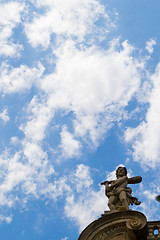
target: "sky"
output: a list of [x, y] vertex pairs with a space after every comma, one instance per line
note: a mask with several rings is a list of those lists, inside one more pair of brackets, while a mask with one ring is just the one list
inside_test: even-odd
[[160, 194], [160, 62], [160, 33], [159, 29], [160, 15], [160, 0], [149, 1], [105, 0], [0, 0], [0, 7], [0, 229], [1, 239], [29, 240], [75, 240], [87, 225], [100, 217], [107, 208], [107, 198], [104, 193], [104, 186], [99, 185], [102, 181], [115, 179], [115, 171], [118, 166], [125, 166], [128, 170], [128, 176], [142, 176], [142, 183], [132, 186], [133, 194], [143, 203], [130, 208], [144, 213], [149, 221], [160, 220], [160, 203], [155, 201], [156, 195]]

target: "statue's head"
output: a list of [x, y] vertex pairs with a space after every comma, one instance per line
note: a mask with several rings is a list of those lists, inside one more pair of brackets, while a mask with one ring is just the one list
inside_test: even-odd
[[116, 175], [117, 179], [118, 177], [127, 176], [127, 169], [124, 167], [118, 167], [116, 171]]

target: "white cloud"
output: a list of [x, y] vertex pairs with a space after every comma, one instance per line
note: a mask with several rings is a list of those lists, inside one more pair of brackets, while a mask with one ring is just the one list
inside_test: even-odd
[[73, 192], [69, 194], [67, 198], [66, 197], [65, 212], [66, 216], [75, 223], [79, 226], [79, 231], [81, 232], [88, 224], [94, 220], [103, 213], [106, 208], [108, 209], [107, 204], [107, 200], [104, 194], [104, 190], [102, 186], [100, 190], [96, 191], [93, 190], [92, 187], [93, 182], [91, 178], [91, 175], [89, 167], [82, 164], [77, 166], [77, 168], [75, 172], [69, 176], [69, 179], [74, 182], [75, 180], [75, 184], [73, 184], [72, 190]]
[[54, 184], [50, 184], [49, 188], [47, 190], [49, 194], [51, 197], [51, 199], [58, 199], [58, 198], [63, 196], [64, 198], [66, 195], [70, 195], [72, 191], [71, 185], [68, 184], [67, 181], [68, 176], [63, 175], [65, 176], [59, 178], [59, 179], [54, 182]]
[[[15, 203], [26, 204], [29, 198], [34, 196], [36, 199], [42, 196], [44, 196], [49, 199], [56, 200], [62, 196], [65, 200], [65, 213], [67, 217], [74, 220], [81, 230], [90, 222], [106, 210], [107, 203], [106, 198], [104, 195], [104, 190], [102, 187], [99, 191], [95, 191], [92, 189], [93, 181], [90, 172], [90, 168], [82, 164], [78, 165], [74, 172], [62, 177], [58, 178], [53, 182], [49, 182], [48, 179], [53, 173], [49, 168], [49, 164], [45, 160], [41, 165], [37, 165], [33, 162], [28, 161], [27, 158], [22, 158], [23, 156], [21, 153], [17, 154], [13, 157], [9, 159], [9, 155], [6, 153], [1, 157], [0, 162], [1, 169], [0, 174], [1, 179], [0, 194], [0, 205], [5, 206], [14, 207]], [[9, 223], [13, 218], [7, 217], [3, 216], [0, 216], [0, 220], [6, 221]]]
[[156, 196], [156, 192], [155, 194], [152, 190], [152, 192], [148, 190], [145, 190], [143, 193], [143, 194], [147, 199], [155, 201]]
[[[63, 158], [69, 158], [78, 156], [82, 147], [82, 142], [96, 148], [106, 132], [112, 125], [114, 121], [119, 121], [123, 116], [123, 110], [137, 90], [140, 83], [140, 78], [139, 69], [143, 67], [137, 59], [132, 58], [133, 47], [126, 42], [122, 43], [122, 50], [116, 50], [119, 43], [114, 43], [108, 51], [94, 47], [87, 48], [82, 45], [77, 48], [76, 41], [66, 40], [52, 50], [56, 57], [56, 69], [52, 74], [46, 75], [42, 78], [43, 68], [39, 66], [39, 71], [36, 69], [26, 69], [32, 72], [36, 79], [34, 84], [45, 93], [44, 100], [36, 95], [29, 104], [27, 112], [28, 116], [26, 123], [21, 125], [20, 129], [24, 132], [27, 142], [31, 143], [40, 142], [45, 139], [47, 127], [54, 117], [54, 113], [59, 110], [63, 110], [65, 114], [72, 112], [73, 114], [72, 122], [73, 126], [73, 131], [69, 132], [66, 128], [62, 128], [60, 148], [62, 151]], [[44, 15], [35, 15], [32, 22], [26, 24], [26, 33], [32, 46], [42, 45], [44, 47], [48, 47], [51, 34], [61, 35], [65, 34], [65, 38], [70, 39], [70, 36], [75, 35], [79, 38], [83, 38], [100, 15], [106, 18], [108, 18], [102, 5], [94, 0], [80, 1], [78, 0], [74, 1], [68, 0], [65, 2], [60, 0], [58, 1], [31, 1], [38, 7], [42, 7], [46, 6]], [[10, 82], [2, 87], [10, 91], [16, 91], [31, 87], [34, 81], [31, 73], [31, 77], [26, 77], [24, 81], [18, 81], [18, 85], [14, 79], [12, 89]], [[24, 73], [23, 66], [17, 70]], [[34, 71], [38, 71], [37, 76]]]
[[26, 141], [37, 143], [37, 142], [41, 142], [45, 137], [45, 132], [46, 128], [48, 125], [54, 114], [54, 109], [50, 105], [48, 101], [44, 95], [43, 95], [39, 97], [35, 95], [25, 110], [24, 110], [26, 114], [26, 120], [28, 121], [20, 126], [20, 130], [21, 130], [24, 132]]
[[83, 164], [79, 164], [81, 165], [78, 165], [76, 170], [72, 176], [72, 183], [75, 185], [77, 193], [78, 192], [82, 192], [84, 188], [88, 188], [93, 184], [93, 180], [91, 179], [90, 172], [90, 168], [87, 166]]
[[85, 197], [83, 192], [82, 196], [77, 199], [73, 196], [75, 195], [68, 196], [66, 200], [65, 211], [66, 216], [79, 226], [79, 232], [80, 232], [90, 223], [102, 214], [104, 213], [104, 210], [108, 209], [107, 206], [107, 201], [105, 195], [104, 197], [104, 192], [102, 188], [101, 190], [96, 192], [89, 190], [88, 189], [89, 193], [85, 192]]
[[[55, 174], [54, 169], [49, 160], [47, 154], [43, 149], [41, 145], [45, 135], [46, 126], [52, 117], [53, 113], [48, 105], [47, 99], [42, 96], [40, 98], [34, 97], [28, 106], [23, 110], [27, 120], [26, 123], [21, 124], [20, 128], [24, 133], [24, 138], [21, 140], [16, 137], [11, 137], [11, 142], [14, 146], [17, 152], [15, 154], [9, 149], [3, 152], [0, 159], [1, 173], [1, 183], [0, 188], [1, 192], [0, 197], [0, 205], [14, 206], [15, 202], [20, 202], [25, 203], [32, 196], [38, 199], [41, 195], [51, 197], [55, 199], [62, 194], [64, 190], [69, 191], [69, 187], [63, 184], [63, 188], [57, 183], [50, 183], [49, 178]], [[1, 91], [5, 93], [18, 92], [31, 88], [32, 84], [37, 84], [39, 78], [43, 72], [44, 68], [39, 64], [39, 69], [35, 68], [30, 69], [30, 68], [24, 66], [14, 69], [8, 70], [10, 67], [3, 68], [1, 87]]]
[[55, 34], [58, 36], [62, 36], [66, 38], [73, 36], [78, 38], [79, 40], [83, 40], [84, 36], [92, 31], [94, 22], [98, 19], [99, 15], [101, 15], [107, 19], [108, 17], [104, 10], [104, 6], [99, 3], [98, 1], [94, 0], [67, 0], [65, 1], [60, 0], [56, 1], [32, 1], [37, 7], [41, 7], [48, 6], [46, 13], [42, 15], [38, 15], [34, 17], [32, 22], [25, 25], [25, 31], [30, 43], [34, 47], [40, 45], [45, 48], [49, 47], [51, 36], [51, 34]]
[[75, 139], [74, 138], [72, 134], [68, 132], [66, 126], [63, 126], [62, 131], [60, 134], [61, 136], [61, 145], [59, 146], [62, 150], [62, 157], [65, 158], [71, 158], [75, 156], [78, 156], [80, 153], [80, 149], [81, 145], [80, 142]]
[[47, 158], [46, 153], [43, 152], [41, 148], [41, 147], [36, 144], [32, 142], [33, 143], [28, 142], [24, 142], [23, 145], [24, 145], [24, 149], [23, 150], [24, 154], [28, 160], [32, 165], [33, 166], [34, 166], [38, 167], [42, 165], [42, 161], [44, 161], [44, 163]]
[[54, 175], [54, 171], [47, 158], [42, 151], [38, 146], [34, 146], [30, 144], [29, 146], [24, 146], [24, 154], [22, 151], [11, 155], [7, 149], [1, 156], [0, 161], [1, 172], [0, 170], [0, 178], [1, 182], [0, 189], [0, 206], [7, 206], [12, 207], [17, 201], [22, 203], [28, 199], [32, 196], [38, 198], [42, 195], [48, 194], [48, 187], [49, 183], [48, 181], [49, 177]]
[[146, 114], [146, 119], [143, 121], [141, 123], [137, 128], [128, 128], [126, 131], [125, 135], [125, 139], [126, 141], [131, 143], [132, 144], [133, 152], [133, 156], [134, 160], [139, 161], [140, 161], [142, 165], [145, 164], [151, 167], [155, 167], [158, 163], [159, 165], [160, 153], [159, 145], [160, 139], [160, 127], [159, 123], [160, 115], [160, 104], [159, 106], [160, 98], [160, 93], [159, 95], [160, 89], [160, 64], [158, 64], [155, 74], [154, 73], [151, 77], [151, 81], [153, 82], [153, 87], [149, 100], [148, 98], [149, 103], [149, 107]]
[[1, 156], [0, 161], [1, 170], [0, 175], [1, 179], [0, 192], [1, 190], [0, 197], [0, 205], [5, 205], [12, 206], [14, 202], [16, 197], [11, 195], [13, 194], [11, 193], [16, 187], [18, 185], [21, 183], [28, 177], [30, 170], [29, 168], [19, 161], [20, 156], [21, 155], [17, 153], [12, 159], [9, 159], [9, 155], [6, 153]]
[[21, 141], [17, 138], [19, 137], [11, 137], [10, 142], [13, 144], [17, 144]]
[[8, 120], [9, 122], [8, 109], [7, 108], [3, 110], [4, 111], [0, 113], [0, 120], [1, 118], [4, 122], [5, 124]]
[[1, 15], [0, 22], [0, 29], [1, 33], [0, 38], [0, 54], [2, 55], [11, 56], [13, 57], [18, 56], [19, 52], [22, 48], [22, 46], [17, 43], [18, 44], [13, 43], [12, 40], [13, 29], [21, 22], [21, 14], [24, 9], [24, 4], [16, 2], [10, 2], [8, 3], [0, 4], [0, 17]]
[[12, 216], [8, 216], [0, 215], [0, 222], [6, 222], [8, 224], [12, 222]]
[[6, 176], [5, 183], [0, 186], [1, 192], [3, 191], [1, 190], [10, 191], [18, 184], [26, 178], [30, 173], [30, 169], [26, 167], [28, 166], [23, 165], [23, 163], [19, 161], [20, 157], [20, 154], [16, 154], [13, 159], [12, 159], [8, 162], [8, 166], [7, 171], [8, 169], [8, 174]]
[[78, 49], [75, 46], [73, 41], [66, 41], [64, 45], [59, 48], [55, 53], [57, 56], [57, 63], [55, 73], [45, 76], [39, 84], [40, 89], [44, 91], [49, 96], [48, 101], [50, 108], [55, 110], [59, 109], [63, 109], [65, 113], [72, 112], [73, 116], [72, 120], [74, 129], [74, 139], [80, 138], [93, 146], [97, 146], [103, 135], [112, 125], [114, 121], [119, 121], [123, 115], [123, 109], [131, 99], [139, 87], [140, 79], [139, 69], [144, 67], [137, 59], [132, 58], [132, 54], [133, 48], [126, 42], [123, 43], [123, 50], [117, 50], [113, 47], [107, 51], [95, 47]]
[[151, 55], [153, 52], [154, 48], [153, 48], [156, 43], [156, 41], [152, 39], [150, 39], [150, 40], [146, 42], [146, 49]]
[[[50, 178], [55, 175], [53, 164], [49, 161], [46, 150], [43, 147], [43, 141], [45, 140], [47, 128], [54, 118], [55, 113], [61, 111], [66, 115], [72, 113], [71, 121], [72, 127], [68, 127], [67, 123], [62, 123], [62, 131], [58, 133], [61, 138], [59, 146], [62, 153], [63, 158], [77, 157], [81, 152], [83, 144], [93, 147], [97, 147], [100, 141], [115, 121], [118, 122], [123, 118], [124, 109], [132, 98], [139, 87], [141, 75], [138, 70], [143, 69], [143, 62], [131, 56], [134, 50], [127, 42], [123, 42], [122, 46], [114, 41], [109, 49], [105, 50], [95, 46], [87, 47], [82, 44], [77, 47], [76, 43], [82, 42], [88, 33], [94, 34], [94, 23], [100, 15], [107, 20], [108, 18], [103, 6], [97, 1], [93, 0], [69, 0], [63, 1], [42, 0], [38, 1], [31, 1], [38, 7], [42, 7], [46, 6], [44, 15], [39, 15], [35, 13], [31, 22], [25, 23], [25, 31], [30, 43], [34, 47], [40, 46], [47, 48], [51, 42], [52, 33], [57, 35], [60, 45], [52, 46], [53, 53], [56, 57], [56, 66], [53, 73], [44, 75], [44, 67], [40, 64], [36, 67], [29, 68], [26, 64], [16, 68], [11, 67], [4, 62], [1, 66], [1, 70], [0, 91], [4, 94], [17, 93], [32, 89], [33, 84], [37, 89], [40, 95], [34, 95], [30, 103], [23, 110], [25, 120], [21, 124], [19, 128], [24, 134], [24, 138], [21, 140], [16, 137], [11, 137], [11, 142], [15, 149], [16, 143], [20, 150], [15, 154], [9, 154], [9, 150], [1, 156], [0, 161], [1, 170], [0, 205], [4, 205], [13, 206], [16, 201], [20, 201], [25, 202], [31, 196], [38, 198], [41, 196], [46, 196], [55, 200], [62, 196], [66, 196], [65, 212], [66, 216], [75, 221], [81, 229], [98, 216], [107, 208], [107, 200], [105, 196], [103, 187], [97, 191], [92, 189], [93, 182], [89, 168], [84, 165], [78, 165], [74, 173], [57, 179], [55, 182], [50, 182]], [[23, 10], [23, 6], [17, 3], [14, 5], [5, 5], [7, 10], [12, 15], [7, 18], [3, 17], [4, 21], [2, 28], [3, 32], [3, 39], [0, 38], [0, 48], [3, 44], [3, 54], [13, 56], [18, 50], [18, 45], [14, 45], [10, 39], [14, 28], [20, 21], [20, 14]], [[5, 112], [0, 116], [4, 121], [8, 120]], [[76, 37], [75, 43], [71, 38]], [[13, 7], [13, 12], [8, 10]]]
[[[57, 56], [57, 63], [55, 71], [51, 74], [46, 75], [42, 78], [44, 69], [42, 65], [38, 68], [29, 68], [22, 66], [17, 69], [13, 69], [9, 71], [3, 68], [4, 76], [2, 79], [10, 79], [7, 81], [2, 81], [2, 86], [3, 92], [23, 91], [31, 87], [33, 83], [38, 88], [45, 93], [39, 96], [35, 95], [25, 110], [26, 119], [26, 123], [21, 124], [20, 129], [25, 133], [24, 146], [36, 146], [42, 148], [41, 144], [46, 136], [46, 131], [56, 111], [63, 110], [64, 114], [73, 113], [71, 120], [73, 125], [73, 131], [72, 133], [67, 130], [67, 126], [62, 128], [61, 137], [60, 149], [62, 149], [62, 158], [69, 158], [79, 156], [83, 141], [92, 147], [97, 147], [100, 141], [106, 132], [112, 125], [114, 121], [119, 121], [123, 116], [123, 109], [128, 103], [139, 87], [140, 79], [139, 68], [143, 67], [137, 59], [133, 59], [131, 55], [134, 48], [124, 41], [122, 50], [117, 50], [113, 46], [107, 51], [102, 50], [95, 47], [78, 49], [75, 46], [73, 41], [66, 41], [55, 53]], [[23, 149], [23, 151], [28, 152], [28, 150]]]
[[147, 182], [139, 184], [139, 189], [137, 190], [136, 195], [141, 202], [141, 203], [137, 208], [136, 210], [143, 212], [149, 221], [153, 221], [158, 218], [159, 218], [159, 211], [157, 211], [159, 208], [159, 204], [160, 203], [156, 202], [156, 196], [159, 192], [160, 190], [159, 185], [157, 180], [157, 178], [155, 182], [151, 181], [148, 184]]
[[44, 69], [44, 67], [39, 63], [37, 69], [36, 67], [30, 68], [27, 66], [22, 65], [19, 67], [15, 68], [11, 67], [7, 64], [4, 62], [3, 62], [0, 67], [0, 72], [1, 70], [0, 76], [1, 80], [0, 81], [0, 92], [4, 93], [4, 94], [8, 93], [19, 92], [23, 92], [30, 89], [31, 88], [33, 84], [35, 84], [43, 73]]

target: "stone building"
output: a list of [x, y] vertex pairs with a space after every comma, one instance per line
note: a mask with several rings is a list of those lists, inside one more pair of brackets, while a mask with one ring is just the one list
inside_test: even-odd
[[160, 221], [147, 221], [146, 217], [142, 212], [134, 211], [129, 209], [129, 205], [135, 203], [133, 204], [139, 205], [141, 202], [136, 198], [131, 195], [132, 191], [127, 185], [132, 184], [138, 183], [142, 181], [141, 176], [130, 178], [127, 177], [127, 170], [123, 167], [119, 167], [116, 172], [117, 179], [112, 181], [106, 181], [101, 184], [105, 186], [105, 193], [109, 200], [108, 205], [111, 211], [105, 211], [99, 219], [93, 222], [87, 226], [79, 236], [78, 240], [160, 240]]
[[90, 225], [86, 227], [79, 237], [78, 240], [160, 240], [160, 221], [153, 221], [147, 222], [145, 215], [140, 212], [136, 211], [129, 210], [125, 211], [126, 210], [104, 215], [100, 218], [91, 223]]

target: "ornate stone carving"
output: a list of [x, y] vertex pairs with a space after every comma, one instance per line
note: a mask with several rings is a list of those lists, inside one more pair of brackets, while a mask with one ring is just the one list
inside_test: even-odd
[[125, 232], [125, 222], [121, 223], [118, 223], [114, 226], [112, 226], [112, 225], [106, 228], [105, 233], [106, 233], [107, 237], [113, 236], [113, 235]]
[[124, 240], [135, 240], [139, 239], [142, 240], [146, 240], [147, 230], [147, 222], [146, 218], [142, 213], [135, 211], [127, 210], [129, 211], [122, 211], [112, 212], [112, 211], [90, 224], [81, 234], [78, 240]]
[[[109, 240], [118, 240], [116, 239], [121, 240], [126, 240], [126, 234], [124, 233], [120, 233], [115, 235], [110, 236]], [[107, 240], [108, 239], [108, 235], [107, 237], [103, 232], [102, 234], [100, 234], [95, 238], [93, 239], [96, 240]]]
[[131, 219], [127, 221], [126, 226], [130, 229], [136, 230], [140, 228], [142, 224], [140, 219]]
[[99, 235], [94, 238], [94, 240], [105, 240], [107, 237], [108, 236], [104, 233], [100, 233]]

